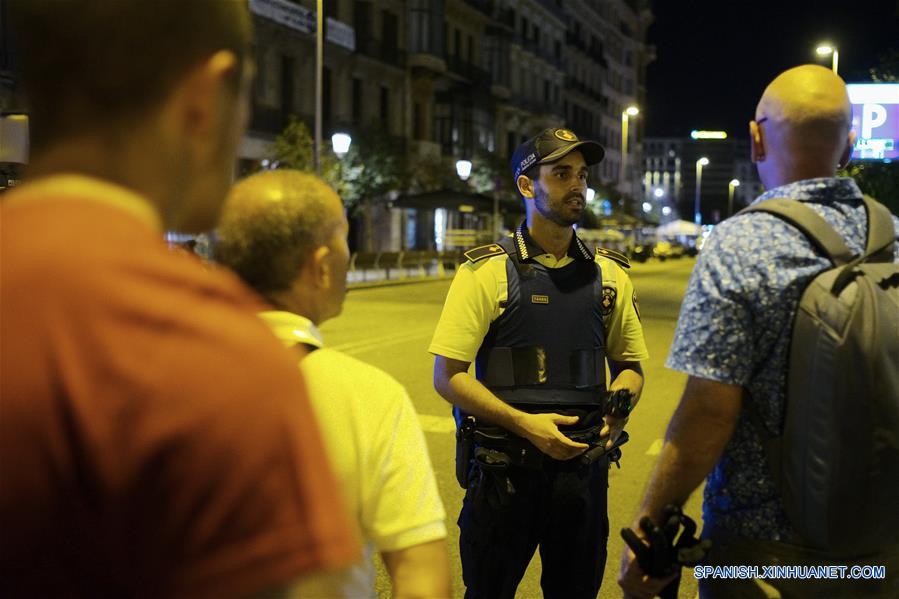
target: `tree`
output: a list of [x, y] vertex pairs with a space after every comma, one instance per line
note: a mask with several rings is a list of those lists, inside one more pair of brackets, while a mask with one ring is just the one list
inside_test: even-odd
[[885, 205], [895, 214], [899, 215], [899, 167], [896, 163], [873, 162], [850, 163], [846, 170], [840, 172], [840, 176], [848, 176], [854, 179], [864, 193], [873, 197]]
[[[321, 175], [340, 195], [351, 214], [366, 200], [374, 201], [385, 196], [391, 191], [405, 187], [406, 179], [405, 157], [400, 146], [377, 125], [355, 132], [349, 152], [342, 159], [337, 157], [331, 149], [330, 140], [324, 140], [321, 155]], [[277, 137], [270, 151], [270, 168], [291, 168], [310, 171], [314, 170], [314, 141], [306, 124], [299, 118], [291, 116], [288, 125]]]
[[[314, 172], [314, 141], [308, 128], [304, 122], [295, 116], [291, 115], [287, 126], [276, 138], [270, 149], [270, 155], [269, 162], [272, 168], [288, 168], [306, 171]], [[321, 170], [322, 178], [330, 184], [345, 201], [345, 185], [340, 175], [340, 165], [337, 158], [330, 149], [330, 142], [323, 144], [323, 150], [321, 154]]]
[[407, 167], [404, 149], [400, 141], [392, 137], [378, 124], [360, 130], [353, 135], [353, 141], [349, 151], [343, 161], [342, 177], [345, 188], [342, 195], [346, 204], [351, 207], [359, 206], [361, 202], [383, 199], [391, 192], [405, 189], [408, 185], [409, 170]]
[[515, 197], [515, 184], [513, 180], [511, 167], [507, 160], [498, 156], [496, 152], [488, 152], [479, 148], [472, 159], [473, 165], [470, 181], [471, 188], [476, 192], [491, 195], [496, 192], [502, 197]]
[[431, 192], [446, 189], [454, 189], [462, 187], [450, 158], [439, 156], [425, 155], [419, 156], [411, 155], [408, 164], [409, 179], [408, 191], [413, 194]]

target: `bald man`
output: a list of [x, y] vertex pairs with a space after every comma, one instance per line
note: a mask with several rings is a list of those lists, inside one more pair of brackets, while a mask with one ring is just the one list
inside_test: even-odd
[[[703, 510], [704, 535], [715, 543], [708, 564], [781, 564], [846, 565], [852, 562], [803, 551], [791, 543], [794, 533], [768, 469], [757, 427], [749, 418], [750, 403], [771, 436], [782, 432], [791, 326], [801, 294], [810, 280], [832, 265], [798, 230], [770, 213], [744, 212], [716, 226], [706, 243], [691, 277], [666, 366], [689, 375], [686, 388], [668, 429], [662, 450], [632, 530], [644, 515], [659, 523], [666, 504], [682, 505], [706, 476]], [[851, 130], [850, 106], [844, 82], [828, 69], [807, 64], [782, 73], [766, 88], [749, 125], [752, 158], [767, 190], [753, 205], [778, 197], [803, 203], [827, 221], [857, 256], [864, 252], [868, 223], [862, 193], [852, 179], [836, 177], [836, 169], [847, 165], [856, 136]], [[732, 580], [700, 579], [700, 597], [899, 596], [897, 555], [868, 556], [862, 563], [887, 564], [887, 581]], [[627, 597], [652, 597], [667, 581], [646, 578], [628, 549], [623, 556], [620, 583]], [[899, 219], [893, 217], [894, 230], [899, 231]]]
[[394, 597], [447, 597], [451, 594], [446, 543], [445, 511], [439, 496], [423, 433], [405, 388], [383, 371], [326, 347], [317, 326], [341, 313], [346, 291], [346, 277], [350, 255], [347, 243], [348, 225], [341, 199], [324, 181], [314, 175], [290, 170], [260, 172], [236, 184], [228, 196], [218, 230], [217, 260], [229, 267], [264, 298], [271, 308], [259, 314], [285, 346], [294, 347], [330, 457], [343, 489], [346, 507], [354, 517], [358, 535], [366, 543], [364, 560], [343, 574], [300, 582], [300, 597], [375, 597], [372, 551], [378, 550], [392, 579]]

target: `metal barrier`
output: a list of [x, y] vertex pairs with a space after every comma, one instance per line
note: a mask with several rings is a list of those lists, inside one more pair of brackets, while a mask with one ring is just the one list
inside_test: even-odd
[[[408, 278], [418, 278], [441, 277], [446, 276], [447, 271], [454, 271], [464, 259], [461, 251], [451, 250], [440, 252], [434, 251], [408, 250], [399, 252], [358, 252], [351, 255], [348, 278], [350, 282], [365, 282], [371, 280], [398, 280]], [[375, 273], [370, 279], [369, 273]]]

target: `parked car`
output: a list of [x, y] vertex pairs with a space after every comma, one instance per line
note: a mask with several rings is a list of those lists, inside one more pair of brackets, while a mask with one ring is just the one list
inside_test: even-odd
[[630, 257], [633, 261], [640, 262], [646, 262], [651, 257], [653, 249], [653, 244], [639, 244], [634, 246], [630, 250]]
[[653, 249], [653, 256], [662, 261], [671, 258], [679, 258], [685, 256], [686, 248], [679, 244], [666, 241], [659, 241]]

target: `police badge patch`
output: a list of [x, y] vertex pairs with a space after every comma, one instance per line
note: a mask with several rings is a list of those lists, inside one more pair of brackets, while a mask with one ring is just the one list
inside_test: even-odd
[[616, 289], [611, 287], [603, 286], [602, 291], [601, 310], [602, 316], [608, 316], [613, 311], [617, 295]]

